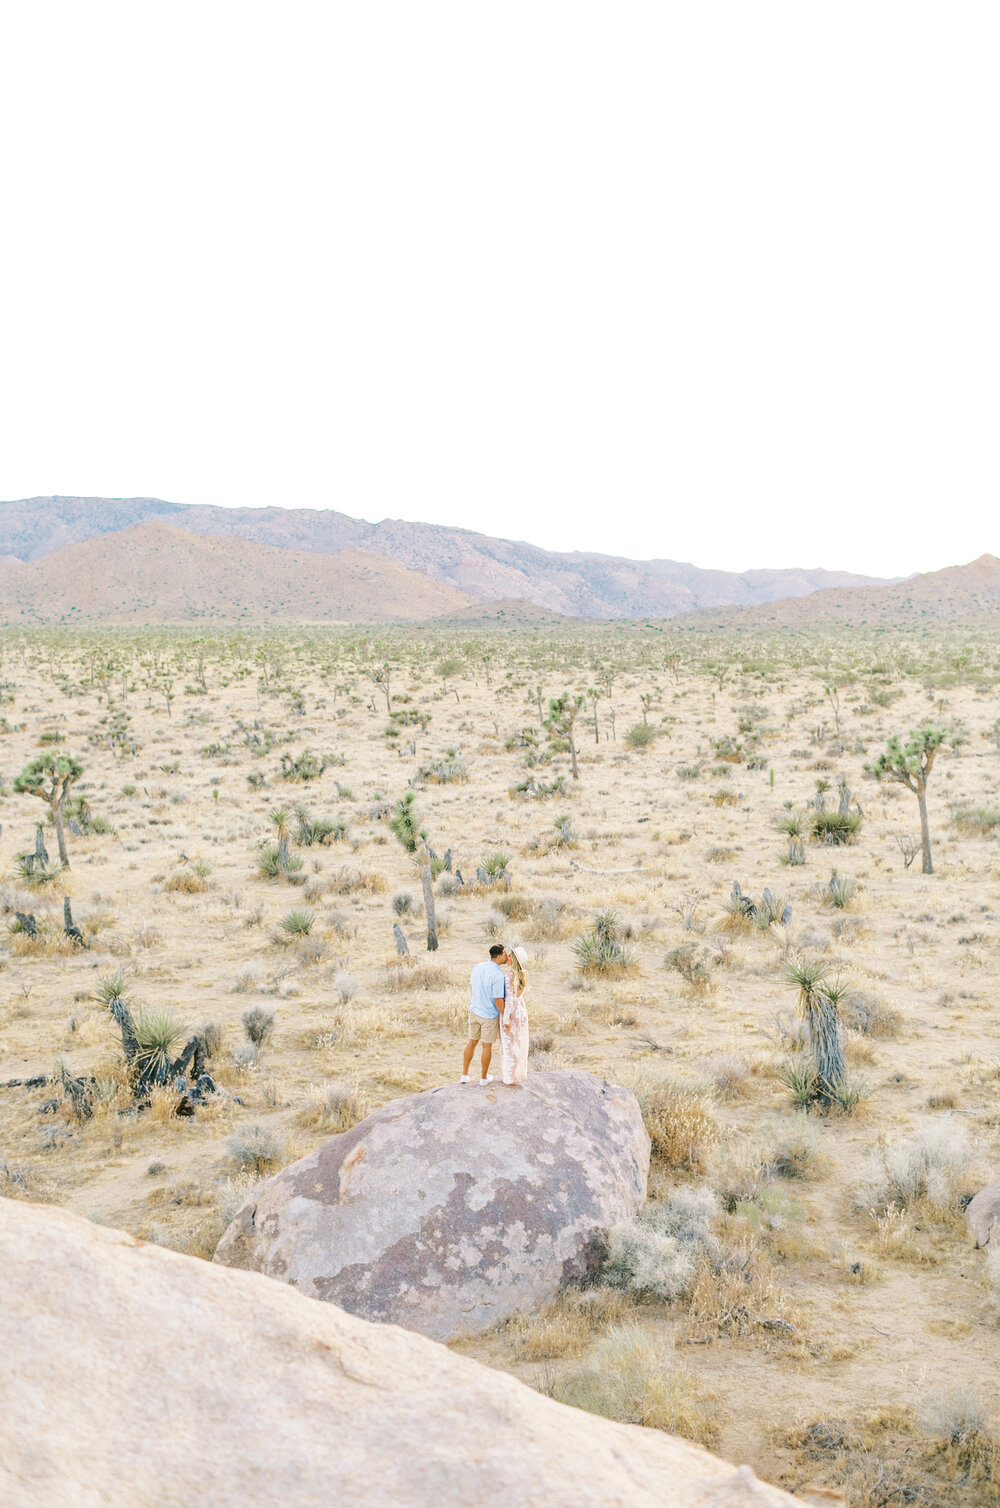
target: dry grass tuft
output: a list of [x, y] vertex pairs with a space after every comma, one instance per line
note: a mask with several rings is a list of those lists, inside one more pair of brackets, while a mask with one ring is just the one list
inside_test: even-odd
[[389, 993], [396, 994], [414, 991], [431, 991], [446, 988], [454, 983], [449, 971], [445, 966], [414, 959], [410, 961], [389, 962], [385, 970], [385, 987]]
[[698, 1387], [684, 1365], [674, 1361], [664, 1346], [637, 1324], [616, 1325], [596, 1346], [585, 1362], [558, 1383], [555, 1394], [562, 1402], [617, 1421], [660, 1429], [712, 1448], [718, 1441], [720, 1426], [710, 1395]]
[[320, 1086], [310, 1086], [304, 1103], [297, 1114], [298, 1125], [331, 1133], [339, 1133], [347, 1130], [366, 1117], [369, 1109], [366, 1097], [356, 1082], [333, 1082]]
[[658, 1077], [644, 1076], [636, 1080], [633, 1086], [651, 1143], [651, 1156], [668, 1168], [688, 1172], [701, 1172], [705, 1168], [709, 1153], [719, 1134], [709, 1098], [695, 1086], [668, 1073]]

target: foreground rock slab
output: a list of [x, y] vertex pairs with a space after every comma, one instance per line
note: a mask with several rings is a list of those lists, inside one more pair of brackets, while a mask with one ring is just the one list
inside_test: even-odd
[[1000, 1178], [985, 1187], [971, 1200], [966, 1212], [968, 1227], [977, 1247], [984, 1247], [988, 1244], [1000, 1245]]
[[409, 1331], [368, 1324], [254, 1273], [230, 1270], [146, 1244], [57, 1209], [0, 1199], [2, 1406], [0, 1410], [0, 1500], [6, 1508], [166, 1508], [198, 1502], [216, 1508], [354, 1508], [460, 1508], [495, 1501], [513, 1508], [544, 1503], [547, 1508], [771, 1508], [794, 1500], [684, 1441], [635, 1427], [614, 1424], [563, 1406]]
[[524, 1089], [454, 1085], [393, 1101], [258, 1187], [223, 1234], [214, 1261], [259, 1271], [368, 1319], [405, 1325], [441, 1341], [481, 1332], [516, 1310], [535, 1309], [552, 1300], [563, 1286], [586, 1278], [600, 1261], [606, 1229], [636, 1212], [645, 1199], [650, 1144], [633, 1094], [580, 1070], [531, 1075]]

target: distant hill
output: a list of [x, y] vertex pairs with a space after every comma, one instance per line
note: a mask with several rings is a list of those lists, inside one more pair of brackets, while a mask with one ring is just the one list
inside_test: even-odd
[[359, 549], [381, 555], [447, 584], [478, 602], [522, 598], [555, 613], [605, 618], [668, 617], [705, 607], [755, 604], [809, 593], [818, 589], [876, 583], [878, 578], [821, 570], [758, 570], [741, 573], [707, 570], [668, 560], [641, 561], [584, 552], [563, 553], [459, 528], [394, 520], [371, 524], [332, 510], [272, 507], [260, 509], [175, 504], [159, 500], [50, 497], [0, 503], [0, 554], [34, 561], [62, 547], [157, 518], [194, 533], [240, 539], [287, 550], [323, 554]]
[[808, 630], [814, 628], [857, 627], [911, 628], [922, 623], [942, 623], [989, 619], [1000, 613], [1000, 559], [986, 553], [973, 562], [917, 575], [892, 585], [824, 591], [750, 608], [702, 611], [687, 615], [684, 625], [696, 628], [724, 627], [728, 628]]
[[475, 628], [508, 629], [512, 631], [525, 628], [536, 628], [577, 626], [588, 620], [548, 610], [524, 598], [475, 603], [430, 621], [427, 626], [434, 628]]
[[0, 620], [9, 623], [141, 623], [380, 622], [421, 620], [444, 615], [469, 605], [467, 595], [376, 555], [353, 550], [321, 555], [259, 545], [244, 539], [205, 538], [155, 519], [65, 547], [30, 563], [7, 559], [0, 563]]

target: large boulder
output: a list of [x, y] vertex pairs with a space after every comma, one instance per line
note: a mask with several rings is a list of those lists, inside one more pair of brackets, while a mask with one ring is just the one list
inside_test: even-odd
[[988, 1244], [1000, 1245], [1000, 1178], [985, 1186], [971, 1201], [966, 1211], [968, 1227], [977, 1247], [984, 1247]]
[[532, 1309], [552, 1300], [562, 1286], [583, 1280], [600, 1264], [607, 1228], [635, 1213], [645, 1199], [650, 1145], [634, 1095], [578, 1070], [534, 1074], [524, 1089], [451, 1085], [391, 1102], [256, 1188], [221, 1238], [214, 1261], [264, 1273], [367, 1319], [399, 1323], [442, 1341], [482, 1331], [517, 1309]]
[[359, 1321], [332, 1305], [319, 1305], [257, 1274], [229, 1270], [143, 1243], [60, 1210], [0, 1199], [0, 1352], [5, 1382], [0, 1418], [0, 1500], [6, 1508], [179, 1508], [195, 1502], [217, 1508], [311, 1508], [335, 1504], [348, 1508], [454, 1508], [498, 1502], [509, 1508], [647, 1508], [668, 1503], [674, 1508], [778, 1508], [794, 1500], [688, 1443], [648, 1430], [611, 1423], [563, 1406], [411, 1332]]

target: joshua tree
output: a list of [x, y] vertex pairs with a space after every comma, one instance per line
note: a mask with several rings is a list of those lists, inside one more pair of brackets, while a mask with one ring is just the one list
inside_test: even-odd
[[369, 671], [369, 677], [373, 684], [380, 687], [385, 696], [387, 713], [391, 713], [391, 675], [388, 665], [375, 665]]
[[590, 688], [587, 693], [592, 705], [595, 743], [600, 743], [600, 738], [598, 710], [599, 702], [602, 693], [599, 688]]
[[407, 852], [415, 858], [420, 868], [427, 923], [427, 951], [436, 951], [438, 945], [431, 859], [426, 840], [426, 832], [420, 827], [415, 805], [415, 793], [411, 790], [396, 802], [394, 812], [389, 822], [390, 829]]
[[71, 756], [48, 752], [30, 761], [14, 781], [15, 792], [32, 794], [47, 802], [52, 812], [61, 864], [68, 869], [69, 863], [62, 821], [62, 805], [73, 784], [83, 772], [83, 765]]
[[886, 751], [865, 769], [880, 780], [886, 779], [902, 783], [917, 796], [921, 825], [922, 871], [925, 875], [933, 873], [930, 835], [926, 803], [926, 786], [938, 752], [946, 737], [944, 730], [928, 725], [920, 729], [911, 731], [904, 746], [896, 734], [888, 740]]
[[549, 716], [545, 724], [555, 735], [567, 742], [571, 758], [571, 773], [574, 780], [579, 779], [574, 725], [577, 717], [585, 702], [585, 696], [565, 694], [549, 700]]

